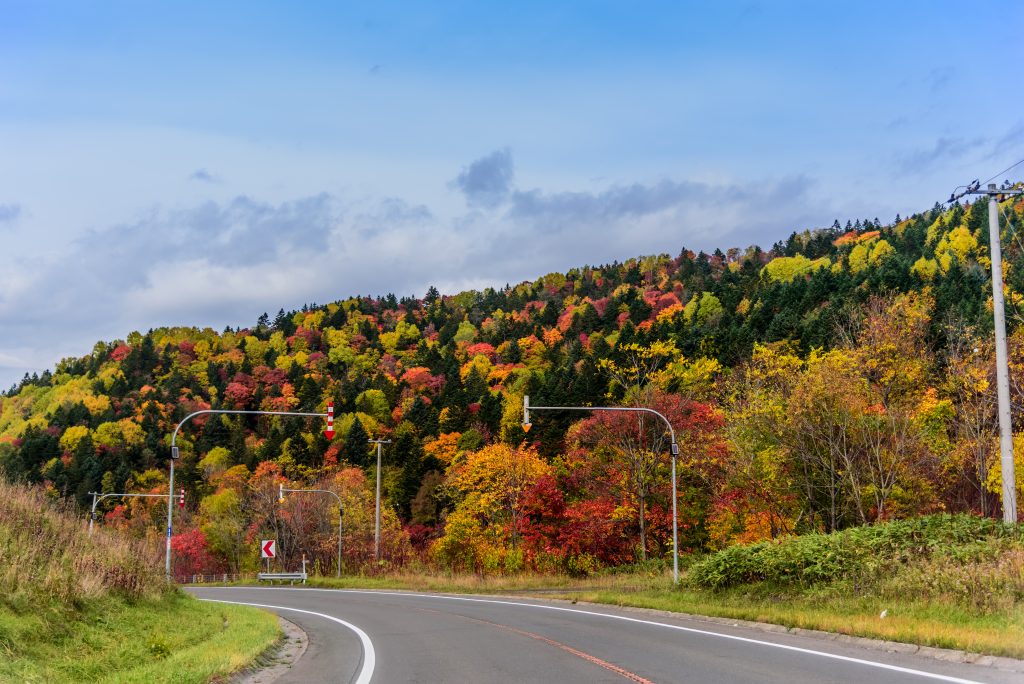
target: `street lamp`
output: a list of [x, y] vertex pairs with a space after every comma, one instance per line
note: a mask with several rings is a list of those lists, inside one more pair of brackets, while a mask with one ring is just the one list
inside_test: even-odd
[[375, 443], [377, 447], [376, 492], [375, 515], [375, 560], [378, 564], [381, 559], [380, 543], [381, 521], [381, 444], [390, 444], [392, 440], [377, 440], [369, 439], [368, 443]]
[[[131, 497], [162, 498], [169, 496], [164, 494], [138, 493], [109, 493], [103, 494], [96, 492], [88, 492], [93, 498], [88, 530], [90, 536], [93, 532], [94, 524], [96, 517], [97, 504], [103, 499], [110, 497], [123, 497], [127, 498]], [[183, 491], [179, 496], [182, 503], [184, 498]]]
[[174, 470], [175, 462], [179, 457], [179, 450], [176, 444], [176, 436], [183, 425], [195, 416], [207, 414], [235, 414], [258, 415], [270, 415], [304, 417], [328, 417], [330, 413], [281, 412], [250, 410], [233, 410], [210, 409], [192, 412], [179, 422], [172, 433], [169, 475], [169, 489], [167, 513], [167, 521], [165, 567], [166, 581], [171, 582], [171, 563], [172, 551], [171, 546], [173, 515], [174, 481]]
[[671, 455], [672, 510], [673, 516], [673, 580], [676, 585], [679, 581], [678, 556], [677, 482], [676, 463], [679, 451], [673, 427], [668, 419], [661, 413], [653, 409], [645, 407], [556, 406], [552, 407], [544, 406], [530, 406], [528, 396], [524, 394], [523, 403], [524, 416], [523, 421], [523, 431], [528, 431], [531, 425], [529, 411], [534, 410], [542, 410], [599, 411], [638, 412], [654, 414], [660, 418], [668, 428], [671, 439], [670, 451]]
[[341, 578], [342, 550], [343, 516], [343, 507], [342, 502], [338, 494], [330, 490], [316, 489], [294, 489], [284, 488], [283, 483], [279, 484], [279, 502], [284, 503], [284, 492], [301, 492], [322, 493], [331, 495], [337, 500], [339, 513], [338, 537], [337, 552], [337, 562], [336, 577]]

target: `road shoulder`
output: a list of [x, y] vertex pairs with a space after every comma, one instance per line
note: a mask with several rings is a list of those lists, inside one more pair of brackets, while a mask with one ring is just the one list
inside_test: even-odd
[[224, 684], [270, 684], [290, 670], [306, 652], [309, 640], [305, 631], [295, 623], [278, 616], [283, 634], [281, 640], [258, 657], [251, 666], [232, 675]]

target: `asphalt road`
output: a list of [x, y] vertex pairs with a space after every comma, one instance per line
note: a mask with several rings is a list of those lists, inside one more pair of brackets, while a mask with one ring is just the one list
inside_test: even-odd
[[359, 684], [545, 682], [598, 684], [625, 682], [736, 684], [774, 682], [789, 684], [851, 683], [1024, 682], [1022, 674], [973, 665], [950, 663], [918, 656], [891, 653], [815, 638], [600, 607], [507, 598], [435, 595], [393, 592], [275, 588], [190, 588], [198, 598], [261, 605], [301, 626], [309, 636], [308, 651], [278, 684], [353, 683]]

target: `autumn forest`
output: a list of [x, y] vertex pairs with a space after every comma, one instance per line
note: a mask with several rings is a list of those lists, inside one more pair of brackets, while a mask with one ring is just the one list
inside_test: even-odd
[[[359, 296], [262, 317], [239, 329], [160, 328], [95, 345], [90, 354], [65, 360], [0, 395], [0, 469], [7, 479], [42, 486], [55, 498], [74, 499], [84, 518], [96, 492], [166, 493], [171, 432], [186, 415], [205, 408], [323, 413], [333, 401], [336, 436], [327, 440], [323, 419], [203, 414], [179, 432], [175, 484], [185, 489], [185, 507], [174, 507], [174, 575], [250, 571], [260, 566], [258, 540], [276, 538], [282, 567], [294, 568], [305, 555], [323, 575], [335, 572], [339, 511], [333, 497], [298, 492], [278, 501], [278, 487], [334, 491], [342, 500], [344, 571], [370, 573], [411, 565], [480, 573], [553, 572], [583, 575], [613, 566], [670, 563], [672, 532], [669, 440], [662, 422], [636, 413], [535, 411], [530, 431], [523, 431], [523, 396], [542, 406], [643, 406], [666, 415], [677, 434], [680, 551], [687, 555], [747, 542], [942, 512], [1001, 517], [987, 203], [943, 205], [886, 223], [868, 218], [796, 233], [770, 247], [651, 256], [545, 275], [531, 282], [447, 295], [431, 287], [423, 297]], [[1024, 247], [1016, 231], [1024, 221], [1024, 201], [1002, 202], [1012, 399], [1017, 407], [1024, 399]], [[109, 497], [100, 503], [98, 523], [160, 546], [165, 532], [165, 499]], [[384, 439], [382, 559], [374, 561], [375, 446], [370, 439]], [[1017, 487], [1024, 478], [1024, 426], [1018, 426]]]

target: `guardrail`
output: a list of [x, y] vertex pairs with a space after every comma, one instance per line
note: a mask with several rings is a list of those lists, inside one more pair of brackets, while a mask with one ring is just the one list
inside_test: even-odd
[[255, 577], [255, 573], [215, 573], [213, 574], [202, 574], [180, 575], [174, 578], [177, 583], [182, 584], [210, 584], [235, 582], [249, 580]]
[[260, 581], [269, 581], [272, 583], [277, 580], [294, 582], [299, 581], [305, 583], [307, 579], [307, 572], [280, 572], [278, 573], [258, 573], [257, 578]]

